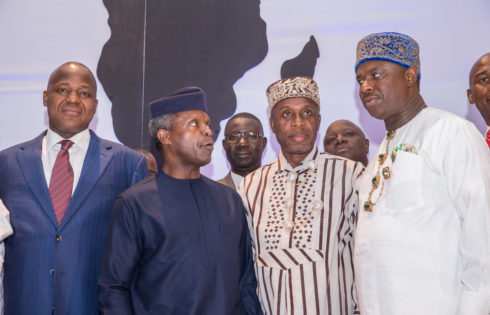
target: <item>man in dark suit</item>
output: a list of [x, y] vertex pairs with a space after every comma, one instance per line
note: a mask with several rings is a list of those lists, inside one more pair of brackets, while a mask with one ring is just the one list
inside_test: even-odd
[[0, 152], [0, 196], [9, 210], [14, 234], [6, 240], [6, 253], [4, 271], [5, 314], [28, 315], [68, 314], [73, 315], [97, 314], [97, 281], [110, 214], [116, 196], [130, 186], [147, 176], [147, 165], [143, 156], [121, 145], [100, 138], [87, 128], [97, 108], [96, 82], [92, 73], [85, 65], [75, 62], [68, 62], [55, 69], [49, 79], [47, 89], [43, 95], [43, 103], [47, 108], [50, 128], [32, 140], [12, 147]]
[[255, 115], [244, 112], [235, 115], [229, 119], [225, 127], [224, 136], [222, 144], [231, 167], [231, 169], [226, 176], [217, 182], [228, 186], [235, 190], [242, 178], [252, 172], [261, 166], [262, 155], [267, 143], [267, 139], [263, 134], [263, 128], [259, 119]]

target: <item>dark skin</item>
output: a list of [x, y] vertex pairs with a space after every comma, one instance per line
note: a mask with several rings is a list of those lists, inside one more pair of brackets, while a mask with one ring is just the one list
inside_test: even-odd
[[328, 127], [323, 141], [324, 149], [328, 153], [344, 157], [356, 161], [360, 162], [365, 166], [367, 166], [368, 162], [367, 154], [369, 153], [369, 140], [365, 138], [365, 135], [359, 127], [353, 123], [347, 120], [339, 120], [334, 122]]
[[426, 106], [419, 92], [418, 81], [418, 71], [415, 67], [405, 68], [389, 61], [371, 60], [360, 64], [356, 71], [356, 78], [360, 85], [359, 94], [364, 106], [373, 118], [384, 119], [386, 130], [395, 130], [409, 122], [412, 119]]
[[[222, 144], [227, 156], [227, 158], [230, 163], [232, 171], [237, 174], [243, 176], [247, 175], [261, 166], [261, 161], [262, 155], [267, 143], [267, 138], [261, 137], [257, 139], [248, 141], [242, 137], [239, 142], [232, 143], [225, 139], [223, 139]], [[251, 118], [237, 117], [229, 120], [225, 128], [225, 135], [231, 135], [237, 133], [245, 133], [250, 132], [263, 134], [263, 129], [261, 124], [256, 120]]]
[[173, 126], [172, 130], [159, 129], [157, 133], [157, 136], [162, 146], [161, 152], [164, 163], [162, 169], [166, 174], [174, 178], [181, 179], [198, 179], [200, 176], [200, 167], [210, 163], [214, 143], [212, 136], [212, 132], [209, 127], [210, 125], [210, 120], [206, 112], [199, 110], [186, 111], [178, 112], [173, 122]]
[[277, 103], [272, 110], [270, 120], [270, 125], [281, 147], [281, 152], [292, 167], [296, 167], [302, 162], [315, 146], [315, 142], [321, 119], [318, 105], [310, 99], [302, 97], [296, 98], [288, 98]]
[[473, 66], [470, 72], [469, 79], [469, 83], [470, 87], [467, 91], [468, 101], [469, 99], [470, 104], [475, 104], [480, 113], [482, 117], [485, 121], [487, 126], [490, 126], [490, 53], [487, 53], [480, 58]]
[[53, 71], [49, 79], [47, 89], [43, 93], [43, 104], [47, 108], [49, 119], [49, 128], [67, 140], [80, 132], [87, 129], [96, 111], [98, 102], [96, 97], [97, 89], [95, 78], [92, 73], [87, 67], [80, 63], [74, 62], [70, 62], [62, 65]]

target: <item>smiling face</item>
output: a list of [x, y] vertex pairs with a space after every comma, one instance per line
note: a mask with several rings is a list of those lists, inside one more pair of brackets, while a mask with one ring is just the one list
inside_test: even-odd
[[359, 84], [359, 95], [364, 106], [370, 114], [372, 116], [378, 119], [386, 120], [401, 112], [406, 104], [410, 96], [409, 88], [407, 82], [406, 73], [407, 69], [390, 61], [370, 60], [359, 65], [356, 71], [356, 77]]
[[275, 135], [281, 147], [281, 151], [288, 162], [294, 167], [303, 161], [306, 156], [310, 153], [314, 146], [321, 119], [318, 106], [311, 100], [307, 98], [300, 97], [298, 98], [291, 98], [285, 99], [276, 104], [272, 110], [270, 121], [271, 128]]
[[[224, 139], [222, 143], [233, 172], [240, 175], [244, 176], [258, 168], [261, 164], [262, 154], [268, 140], [263, 135], [263, 129], [261, 124], [256, 119], [241, 117], [240, 117], [230, 119], [225, 128], [225, 136], [228, 137], [239, 134], [243, 135], [239, 141], [231, 141], [228, 139]], [[255, 134], [256, 138], [247, 140], [244, 135], [248, 133]]]
[[[191, 110], [176, 113], [172, 125], [172, 130], [168, 130], [160, 129], [158, 137], [162, 143], [164, 150], [164, 167], [168, 166], [175, 169], [190, 170], [196, 170], [210, 162], [214, 143], [212, 137], [212, 132], [209, 127], [210, 125], [210, 120], [208, 116], [204, 111], [198, 110]], [[171, 162], [169, 166], [167, 162]]]
[[487, 126], [490, 126], [490, 52], [480, 58], [474, 65], [471, 70], [470, 75], [470, 89], [467, 90], [468, 99], [471, 104], [475, 104], [482, 116], [485, 121]]
[[323, 143], [325, 151], [332, 154], [340, 156], [363, 163], [366, 166], [368, 162], [367, 155], [369, 151], [369, 140], [366, 139], [364, 134], [358, 126], [347, 120], [339, 120], [332, 123], [327, 129]]
[[50, 129], [57, 133], [62, 137], [67, 139], [84, 130], [87, 129], [95, 113], [98, 102], [96, 98], [96, 82], [90, 70], [83, 65], [78, 63], [67, 63], [56, 69], [51, 75], [48, 84], [47, 89], [43, 94], [43, 103], [47, 108], [49, 119], [49, 125]]

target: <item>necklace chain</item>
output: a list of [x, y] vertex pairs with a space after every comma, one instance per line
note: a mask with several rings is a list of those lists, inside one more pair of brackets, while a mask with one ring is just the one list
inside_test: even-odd
[[285, 205], [287, 209], [287, 218], [284, 222], [284, 229], [288, 231], [292, 231], [296, 226], [300, 226], [304, 225], [310, 221], [313, 216], [314, 212], [323, 208], [323, 202], [319, 200], [314, 200], [312, 207], [308, 214], [307, 218], [296, 223], [292, 217], [292, 212], [294, 204], [294, 199], [293, 201], [294, 193], [296, 188], [305, 184], [307, 180], [311, 177], [311, 172], [316, 169], [316, 163], [312, 160], [308, 162], [309, 166], [303, 179], [303, 180], [298, 183], [296, 182], [300, 175], [303, 175], [295, 172], [288, 173], [287, 180], [290, 182], [291, 186], [289, 199], [286, 200]]
[[[391, 171], [389, 167], [390, 166], [382, 167], [387, 159], [389, 151], [389, 145], [392, 139], [394, 138], [396, 131], [388, 131], [386, 135], [387, 140], [386, 145], [385, 154], [378, 154], [378, 167], [375, 176], [371, 179], [372, 184], [372, 188], [369, 193], [367, 201], [363, 205], [364, 210], [368, 212], [372, 212], [373, 208], [380, 199], [382, 195], [384, 189], [385, 183], [391, 176]], [[372, 199], [373, 192], [377, 189], [380, 183], [381, 175], [383, 179], [381, 183], [380, 191], [377, 199], [374, 202]]]

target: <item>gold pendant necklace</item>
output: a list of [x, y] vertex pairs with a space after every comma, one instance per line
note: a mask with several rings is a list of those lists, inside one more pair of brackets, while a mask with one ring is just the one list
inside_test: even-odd
[[[363, 207], [366, 212], [371, 212], [376, 204], [380, 199], [382, 195], [385, 183], [391, 176], [391, 169], [387, 166], [382, 168], [388, 156], [389, 149], [389, 145], [391, 141], [394, 137], [396, 131], [388, 131], [386, 135], [387, 140], [385, 152], [384, 154], [379, 154], [378, 159], [378, 168], [376, 174], [372, 179], [372, 188], [368, 196], [368, 198]], [[374, 192], [379, 185], [381, 177], [382, 175], [384, 180], [382, 180], [381, 185], [380, 192], [376, 201], [374, 201], [371, 199]]]

